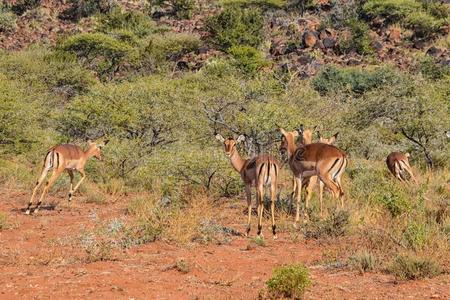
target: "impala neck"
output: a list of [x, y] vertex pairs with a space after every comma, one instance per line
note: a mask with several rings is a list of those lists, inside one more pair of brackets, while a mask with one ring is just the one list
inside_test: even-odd
[[84, 159], [87, 160], [92, 157], [94, 156], [95, 149], [95, 145], [90, 145], [86, 150], [85, 152], [84, 150]]
[[239, 172], [240, 173], [243, 168], [246, 161], [246, 160], [241, 157], [238, 152], [236, 147], [230, 157], [230, 161], [235, 170]]
[[291, 140], [292, 139], [287, 139], [288, 144], [287, 147], [288, 159], [290, 159], [295, 152], [297, 148], [293, 139]]

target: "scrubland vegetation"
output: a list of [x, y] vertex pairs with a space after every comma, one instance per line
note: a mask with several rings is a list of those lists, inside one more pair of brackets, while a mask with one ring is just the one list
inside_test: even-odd
[[[292, 227], [293, 218], [289, 204], [291, 174], [286, 164], [282, 178], [287, 187], [282, 189], [277, 204], [278, 228], [294, 240], [315, 239], [338, 245], [340, 252], [329, 263], [340, 262], [342, 267], [365, 272], [390, 272], [400, 279], [432, 277], [449, 270], [450, 208], [450, 142], [443, 132], [450, 129], [450, 71], [448, 62], [425, 53], [429, 47], [448, 48], [449, 6], [436, 1], [374, 0], [332, 3], [326, 15], [316, 1], [216, 1], [202, 21], [201, 32], [177, 32], [157, 19], [161, 14], [180, 21], [194, 17], [209, 6], [201, 1], [151, 1], [139, 10], [126, 9], [109, 1], [77, 1], [59, 16], [68, 22], [91, 21], [93, 30], [60, 36], [54, 44], [37, 43], [19, 51], [0, 50], [0, 184], [3, 189], [31, 191], [47, 148], [65, 142], [80, 144], [107, 134], [111, 141], [103, 151], [103, 161], [87, 163], [88, 178], [80, 190], [88, 202], [102, 204], [131, 198], [124, 219], [104, 220], [94, 231], [80, 234], [79, 240], [90, 261], [114, 259], [113, 251], [159, 240], [182, 245], [193, 243], [226, 243], [243, 229], [245, 216], [241, 213], [236, 220], [242, 227], [233, 229], [222, 226], [216, 216], [215, 203], [231, 198], [244, 198], [242, 183], [214, 137], [218, 132], [225, 136], [243, 134], [247, 137], [240, 149], [241, 154], [248, 157], [265, 151], [278, 157], [279, 127], [292, 130], [303, 124], [307, 127], [319, 126], [323, 136], [340, 132], [337, 146], [348, 153], [349, 163], [344, 176], [345, 208], [337, 211], [330, 195], [326, 194], [327, 215], [319, 219], [317, 201], [312, 200], [311, 221], [297, 230]], [[301, 76], [289, 68], [289, 58], [279, 59], [269, 54], [270, 37], [280, 33], [269, 27], [270, 20], [276, 13], [289, 19], [316, 14], [321, 18], [320, 27], [339, 31], [333, 55], [357, 55], [360, 63], [351, 66], [338, 62], [320, 64], [315, 76]], [[277, 269], [268, 283], [267, 297], [300, 297], [310, 285], [307, 269], [301, 265]], [[372, 39], [374, 31], [393, 27], [402, 28], [401, 54], [410, 58], [410, 64], [402, 65], [393, 59], [379, 59]], [[420, 184], [401, 184], [388, 173], [384, 160], [391, 151], [408, 151]], [[19, 1], [23, 7], [0, 5], [0, 34], [15, 29], [17, 16], [37, 7], [39, 1]], [[300, 34], [291, 21], [292, 34], [286, 44], [295, 52], [305, 48]], [[309, 57], [320, 59], [329, 54], [324, 49], [306, 49]], [[68, 178], [61, 178], [54, 190], [67, 190]], [[9, 227], [7, 217], [0, 213], [0, 231]], [[419, 40], [427, 45], [423, 50], [410, 47]], [[190, 271], [181, 260], [175, 268]], [[213, 53], [204, 59], [204, 52]]]

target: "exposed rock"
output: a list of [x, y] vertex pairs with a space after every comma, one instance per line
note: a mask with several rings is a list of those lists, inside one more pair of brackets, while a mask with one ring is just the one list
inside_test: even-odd
[[317, 32], [311, 31], [306, 31], [303, 35], [303, 45], [308, 48], [310, 48], [314, 47], [318, 39], [317, 36]]
[[388, 39], [392, 42], [399, 42], [401, 39], [401, 29], [398, 27], [392, 27], [387, 31]]
[[336, 44], [336, 40], [330, 37], [325, 37], [327, 38], [322, 39], [322, 42], [325, 48], [334, 48], [334, 47]]
[[298, 59], [298, 63], [300, 63], [302, 65], [306, 65], [312, 62], [313, 60], [313, 59], [310, 55], [306, 54], [301, 55]]
[[427, 51], [426, 54], [434, 57], [437, 57], [441, 55], [443, 51], [440, 49], [434, 46], [430, 47]]
[[374, 49], [378, 52], [382, 51], [383, 49], [383, 44], [379, 41], [376, 40], [372, 42], [372, 45]]

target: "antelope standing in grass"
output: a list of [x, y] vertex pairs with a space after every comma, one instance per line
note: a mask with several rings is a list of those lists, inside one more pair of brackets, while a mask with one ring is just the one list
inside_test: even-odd
[[[312, 193], [318, 181], [319, 181], [319, 195], [320, 211], [320, 215], [323, 216], [323, 197], [324, 183], [319, 180], [317, 176], [312, 176], [308, 179], [305, 179], [305, 186], [306, 193], [305, 202], [305, 210], [307, 210], [309, 206], [309, 203], [312, 197]], [[289, 133], [294, 136], [298, 136], [301, 131], [301, 142], [297, 145], [307, 145], [312, 143], [312, 139], [313, 131], [316, 131], [317, 126], [312, 130], [308, 129], [304, 130], [302, 125], [299, 130], [290, 132]], [[319, 131], [317, 131], [320, 143], [329, 144], [333, 144], [336, 140], [339, 133], [337, 133], [332, 136], [328, 138], [324, 138]], [[293, 184], [294, 190], [292, 193], [291, 199], [293, 199], [295, 194], [296, 184], [295, 175], [293, 179]]]
[[264, 188], [270, 186], [271, 211], [272, 225], [272, 232], [275, 239], [276, 237], [276, 229], [274, 212], [278, 177], [280, 166], [279, 162], [273, 157], [266, 154], [262, 154], [250, 159], [243, 159], [237, 151], [237, 144], [245, 140], [245, 136], [241, 135], [236, 139], [230, 137], [226, 139], [218, 133], [215, 138], [223, 143], [226, 155], [230, 158], [230, 161], [235, 170], [239, 172], [245, 185], [248, 211], [248, 216], [246, 234], [248, 236], [250, 232], [251, 226], [250, 227], [252, 210], [251, 195], [251, 187], [256, 186], [256, 194], [258, 218], [258, 235], [262, 237], [262, 219], [264, 207], [263, 206]]
[[[89, 158], [94, 157], [101, 160], [101, 148], [107, 144], [109, 140], [105, 140], [100, 143], [90, 142], [86, 151], [78, 146], [70, 144], [63, 144], [55, 146], [48, 150], [44, 159], [42, 171], [34, 189], [25, 214], [30, 214], [30, 208], [33, 202], [35, 196], [39, 188], [45, 179], [49, 171], [54, 170], [49, 180], [47, 181], [40, 198], [34, 211], [34, 214], [38, 212], [44, 197], [54, 183], [64, 170], [66, 170], [70, 177], [70, 188], [68, 196], [68, 201], [71, 201], [73, 195], [85, 178], [86, 176], [84, 169], [86, 163]], [[74, 171], [78, 171], [81, 175], [81, 178], [73, 189]]]
[[[280, 146], [280, 152], [283, 154], [287, 153], [289, 165], [296, 179], [296, 184], [294, 193], [296, 200], [296, 210], [295, 225], [299, 220], [299, 211], [300, 207], [302, 184], [312, 176], [317, 176], [323, 182], [326, 187], [330, 189], [334, 197], [340, 199], [341, 208], [343, 205], [343, 191], [341, 183], [341, 177], [345, 170], [347, 163], [347, 156], [343, 151], [332, 145], [321, 143], [301, 144], [296, 147], [295, 140], [299, 133], [297, 132], [287, 132], [280, 127], [280, 131], [283, 135], [282, 142]], [[305, 222], [307, 219], [307, 213], [305, 210]]]
[[409, 174], [414, 183], [418, 183], [412, 171], [409, 161], [410, 153], [393, 152], [388, 155], [388, 156], [386, 160], [386, 163], [389, 170], [396, 178], [403, 182], [407, 182], [407, 178], [405, 176], [405, 171]]

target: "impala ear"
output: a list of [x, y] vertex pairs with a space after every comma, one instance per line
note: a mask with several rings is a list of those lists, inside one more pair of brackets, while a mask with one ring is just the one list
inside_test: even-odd
[[321, 135], [319, 129], [317, 132], [317, 136], [319, 140], [321, 139]]
[[245, 136], [243, 135], [241, 135], [237, 138], [236, 143], [239, 143], [245, 140]]
[[282, 128], [279, 128], [279, 130], [283, 136], [286, 136], [287, 132]]
[[297, 132], [298, 130], [299, 135], [302, 135], [304, 131], [304, 126], [305, 125], [301, 124], [298, 129]]
[[218, 134], [214, 137], [216, 137], [216, 139], [223, 143], [225, 140], [223, 136], [219, 134]]
[[339, 134], [339, 132], [337, 132], [334, 134], [334, 138], [337, 139]]
[[292, 133], [294, 137], [297, 137], [301, 134], [297, 131], [293, 131]]
[[410, 156], [410, 154], [409, 153], [405, 153], [405, 157], [409, 158]]

